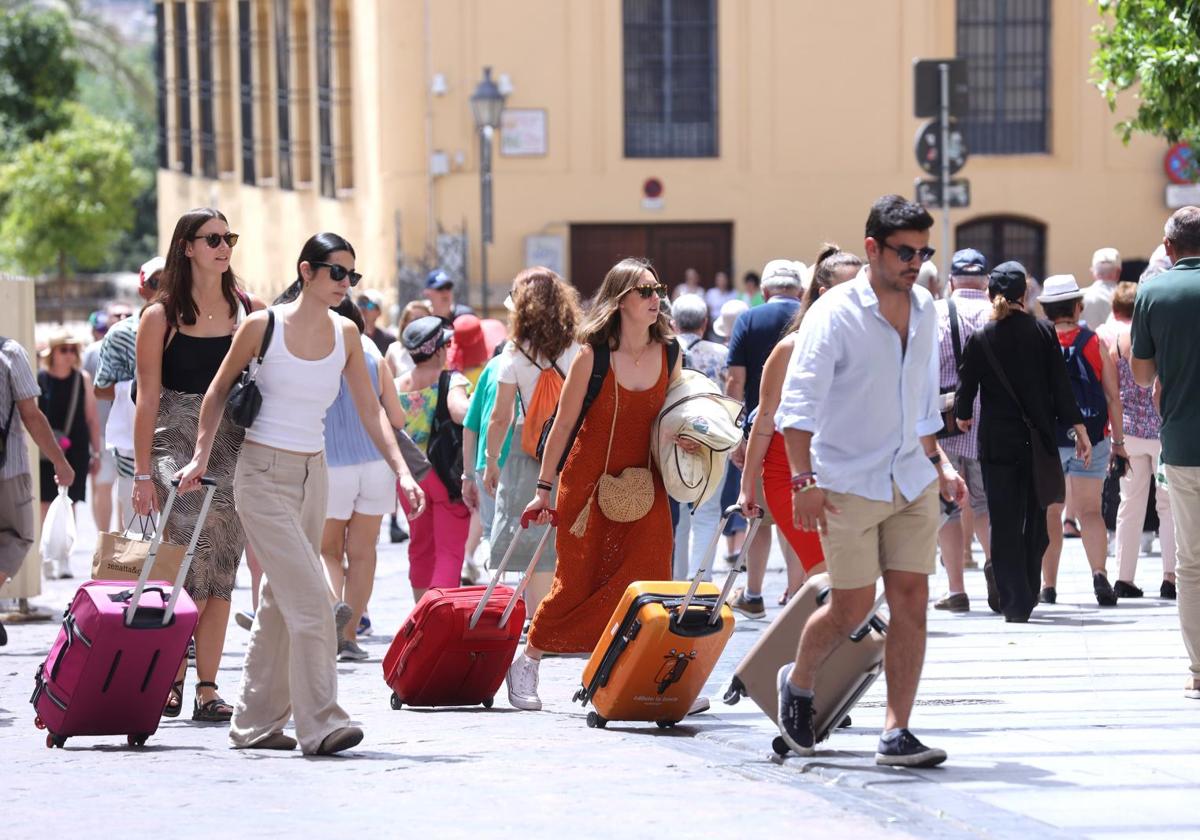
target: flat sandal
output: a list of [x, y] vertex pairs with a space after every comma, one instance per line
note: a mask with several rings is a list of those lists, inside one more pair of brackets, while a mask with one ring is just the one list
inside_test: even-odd
[[[198, 697], [195, 699], [192, 720], [198, 722], [209, 722], [222, 723], [227, 722], [231, 719], [233, 712], [232, 706], [218, 696], [206, 702], [201, 704]], [[210, 681], [201, 681], [196, 684], [196, 688], [211, 688], [215, 690], [220, 687], [215, 683]]]

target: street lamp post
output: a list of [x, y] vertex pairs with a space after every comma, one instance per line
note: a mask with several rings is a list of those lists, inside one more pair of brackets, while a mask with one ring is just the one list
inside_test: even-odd
[[487, 247], [493, 240], [492, 185], [492, 135], [499, 125], [506, 98], [491, 78], [491, 67], [483, 67], [484, 75], [470, 98], [470, 105], [480, 140], [481, 216], [481, 251], [480, 255], [482, 300], [482, 313], [486, 316], [488, 305], [488, 286]]

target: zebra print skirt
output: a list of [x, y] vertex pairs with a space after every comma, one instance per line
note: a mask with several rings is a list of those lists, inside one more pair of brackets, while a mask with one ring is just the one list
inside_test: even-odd
[[[244, 437], [244, 430], [232, 423], [226, 414], [222, 419], [213, 444], [206, 476], [217, 481], [218, 486], [206, 518], [185, 583], [185, 589], [194, 601], [201, 601], [213, 597], [230, 601], [238, 566], [246, 541], [242, 525], [235, 508], [233, 489], [233, 475]], [[189, 463], [193, 457], [198, 431], [198, 421], [203, 395], [183, 393], [162, 388], [152, 448], [153, 477], [160, 508], [164, 505], [174, 474]], [[170, 542], [186, 546], [190, 542], [204, 494], [198, 491], [177, 496], [164, 537]]]

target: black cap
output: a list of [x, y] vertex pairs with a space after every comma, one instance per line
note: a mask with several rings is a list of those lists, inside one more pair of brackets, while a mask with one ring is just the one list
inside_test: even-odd
[[987, 273], [985, 256], [976, 249], [966, 248], [955, 252], [952, 258], [950, 272], [951, 276], [982, 276]]
[[412, 355], [426, 357], [432, 355], [441, 347], [449, 343], [453, 335], [452, 331], [445, 328], [445, 323], [441, 318], [434, 316], [426, 316], [415, 320], [405, 327], [401, 339], [404, 346]]
[[1008, 261], [996, 266], [990, 273], [988, 289], [991, 297], [1002, 296], [1011, 301], [1023, 301], [1027, 288], [1027, 272], [1023, 265], [1016, 261]]

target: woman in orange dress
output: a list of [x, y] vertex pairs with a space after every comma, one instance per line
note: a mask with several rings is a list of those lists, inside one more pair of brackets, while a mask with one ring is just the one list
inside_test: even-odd
[[[580, 653], [593, 651], [627, 586], [634, 581], [671, 579], [672, 533], [667, 497], [659, 474], [653, 470], [654, 499], [648, 514], [634, 522], [618, 523], [605, 518], [593, 493], [602, 474], [617, 476], [628, 468], [650, 465], [651, 428], [664, 403], [668, 382], [678, 373], [679, 362], [669, 371], [667, 345], [674, 340], [659, 299], [667, 292], [648, 262], [632, 258], [621, 261], [607, 273], [593, 308], [579, 331], [580, 350], [570, 367], [561, 393], [558, 412], [544, 451], [535, 495], [525, 511], [538, 513], [537, 522], [548, 523], [555, 471], [564, 449], [571, 445], [556, 495], [561, 526], [555, 537], [558, 561], [551, 590], [534, 615], [526, 647], [510, 667], [507, 679], [509, 700], [516, 709], [541, 710], [537, 689], [539, 663], [543, 652]], [[572, 443], [571, 436], [578, 421], [592, 371], [596, 346], [609, 348], [609, 370]]]

